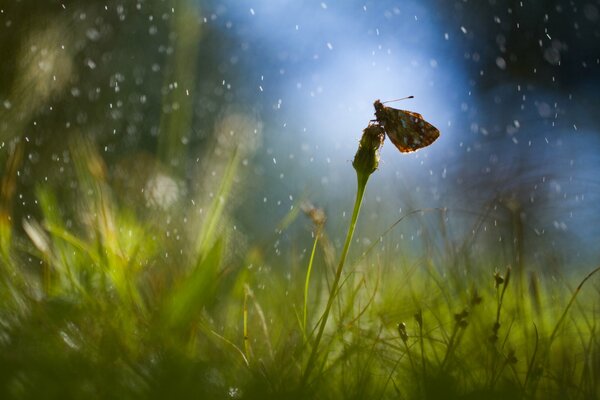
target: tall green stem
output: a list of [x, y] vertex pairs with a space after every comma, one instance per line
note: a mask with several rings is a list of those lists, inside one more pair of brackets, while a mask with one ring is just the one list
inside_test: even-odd
[[318, 349], [335, 298], [339, 289], [339, 284], [345, 262], [353, 236], [358, 216], [361, 206], [366, 186], [370, 173], [366, 174], [357, 171], [357, 178], [358, 184], [354, 207], [350, 224], [341, 256], [335, 275], [326, 307], [321, 319], [317, 334], [306, 368], [302, 377], [301, 385], [304, 386], [310, 374], [315, 365], [318, 353]]
[[310, 278], [312, 271], [313, 264], [318, 242], [319, 236], [320, 235], [319, 230], [317, 230], [311, 253], [306, 275], [305, 281], [304, 296], [304, 304], [302, 325], [304, 338], [306, 340], [307, 336], [306, 325], [307, 327], [308, 306], [308, 302], [309, 286]]
[[377, 169], [379, 161], [379, 151], [383, 143], [384, 137], [384, 131], [383, 127], [377, 124], [369, 124], [363, 131], [359, 146], [352, 164], [357, 174], [357, 189], [354, 207], [350, 224], [341, 256], [335, 275], [327, 303], [326, 307], [321, 318], [317, 333], [306, 367], [301, 378], [301, 387], [305, 386], [317, 361], [319, 345], [326, 327], [331, 309], [339, 290], [341, 276], [345, 262], [353, 236], [362, 202], [367, 182], [371, 174]]

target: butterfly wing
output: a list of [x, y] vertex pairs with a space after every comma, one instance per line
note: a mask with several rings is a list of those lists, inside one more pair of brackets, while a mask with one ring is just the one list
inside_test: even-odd
[[409, 111], [391, 108], [382, 105], [376, 108], [376, 114], [377, 120], [384, 128], [388, 136], [394, 145], [402, 152], [412, 152], [431, 144], [439, 137], [440, 133], [438, 129], [423, 119], [420, 114]]

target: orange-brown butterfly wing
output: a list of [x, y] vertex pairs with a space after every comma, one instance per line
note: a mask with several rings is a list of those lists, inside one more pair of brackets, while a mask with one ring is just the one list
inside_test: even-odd
[[394, 145], [402, 152], [412, 152], [429, 145], [435, 141], [440, 135], [439, 130], [423, 119], [421, 115], [417, 113], [409, 111], [396, 109], [384, 106], [377, 101], [375, 105], [377, 120], [384, 128], [388, 136]]

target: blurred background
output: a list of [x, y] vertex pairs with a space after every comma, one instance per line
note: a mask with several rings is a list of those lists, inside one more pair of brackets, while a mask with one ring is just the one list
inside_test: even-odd
[[68, 228], [76, 233], [82, 216], [72, 206], [89, 194], [72, 166], [84, 158], [92, 174], [108, 181], [117, 204], [165, 229], [165, 240], [174, 252], [185, 246], [170, 224], [181, 226], [210, 212], [206, 205], [223, 194], [218, 185], [232, 175], [226, 212], [216, 229], [230, 231], [236, 239], [232, 252], [247, 253], [255, 247], [273, 258], [295, 247], [300, 254], [311, 243], [311, 221], [294, 214], [306, 200], [324, 210], [329, 220], [326, 228], [335, 246], [341, 246], [354, 199], [355, 177], [351, 164], [362, 131], [373, 117], [373, 100], [416, 96], [390, 106], [418, 112], [441, 130], [441, 138], [429, 147], [411, 154], [401, 154], [386, 140], [379, 169], [371, 178], [356, 236], [356, 253], [369, 247], [396, 220], [412, 210], [425, 210], [419, 219], [407, 218], [384, 239], [390, 252], [428, 253], [425, 247], [448, 238], [458, 248], [471, 234], [482, 248], [499, 254], [492, 264], [496, 269], [524, 262], [545, 269], [564, 260], [571, 267], [585, 266], [599, 255], [600, 224], [595, 223], [600, 209], [600, 113], [600, 1], [460, 0], [351, 1], [179, 0], [82, 1], [0, 0], [0, 164], [3, 172], [2, 215], [18, 234], [24, 234], [21, 222], [40, 219], [38, 199], [41, 186], [54, 192]]

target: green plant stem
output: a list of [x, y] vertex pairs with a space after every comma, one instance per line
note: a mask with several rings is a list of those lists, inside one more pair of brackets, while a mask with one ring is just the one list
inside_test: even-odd
[[311, 353], [301, 380], [301, 386], [305, 385], [309, 377], [310, 373], [314, 367], [318, 353], [318, 348], [324, 332], [333, 303], [338, 291], [343, 268], [353, 236], [358, 216], [361, 206], [366, 186], [370, 174], [361, 173], [357, 171], [357, 190], [353, 212], [349, 228], [338, 266], [336, 272], [325, 310], [322, 317]]
[[[550, 336], [546, 345], [546, 350], [543, 357], [540, 361], [539, 365], [544, 365], [548, 357], [549, 357], [550, 349], [559, 331], [559, 329], [566, 318], [570, 309], [574, 303], [584, 284], [594, 275], [600, 271], [600, 267], [597, 267], [584, 277], [584, 278], [579, 284], [573, 293], [567, 305], [556, 324]], [[529, 382], [531, 382], [532, 388], [530, 395], [534, 398], [537, 388], [537, 384], [542, 374], [538, 374], [538, 376], [534, 379], [530, 379]], [[529, 371], [527, 377], [529, 379]], [[537, 327], [536, 330], [537, 333]]]
[[308, 303], [309, 285], [311, 273], [317, 246], [318, 240], [320, 233], [318, 229], [315, 235], [315, 239], [313, 245], [308, 266], [305, 280], [304, 295], [304, 305], [302, 325], [303, 330], [303, 334], [306, 340], [307, 334], [306, 329], [307, 323]]
[[250, 360], [250, 343], [248, 331], [248, 299], [249, 295], [248, 291], [248, 287], [245, 288], [243, 307], [243, 329], [244, 349], [246, 360]]
[[592, 271], [582, 280], [573, 293], [566, 307], [555, 326], [552, 332], [548, 342], [548, 347], [550, 347], [556, 336], [562, 323], [566, 317], [571, 307], [574, 303], [581, 289], [588, 279], [589, 279], [596, 273], [600, 270], [599, 266]]

